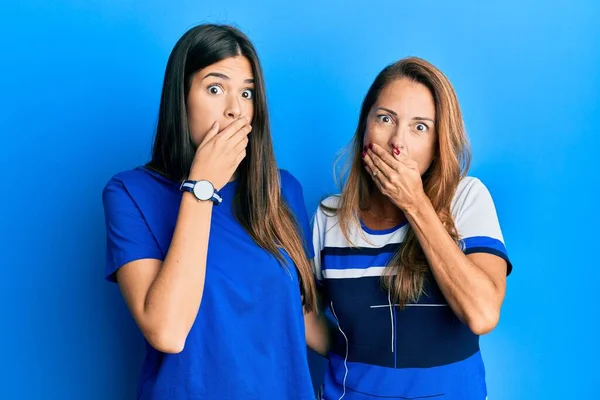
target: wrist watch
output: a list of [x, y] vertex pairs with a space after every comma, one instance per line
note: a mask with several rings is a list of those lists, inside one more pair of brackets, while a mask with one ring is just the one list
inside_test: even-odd
[[206, 180], [200, 180], [196, 181], [192, 180], [186, 180], [180, 185], [180, 190], [190, 192], [200, 201], [206, 201], [211, 200], [215, 205], [219, 205], [222, 201], [222, 198], [219, 193], [215, 189], [212, 183]]

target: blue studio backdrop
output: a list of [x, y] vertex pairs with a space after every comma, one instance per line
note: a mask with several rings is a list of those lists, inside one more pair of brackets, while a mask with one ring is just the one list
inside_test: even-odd
[[[474, 156], [471, 174], [480, 178], [493, 194], [514, 268], [499, 326], [482, 340], [490, 400], [589, 399], [597, 395], [598, 313], [595, 306], [600, 266], [591, 249], [596, 244], [599, 220], [596, 208], [598, 125], [600, 114], [600, 4], [596, 0], [516, 1], [440, 1], [322, 2], [243, 1], [25, 0], [3, 2], [0, 11], [0, 165], [2, 173], [0, 224], [2, 267], [0, 286], [1, 399], [133, 399], [143, 353], [142, 339], [115, 285], [103, 281], [105, 244], [101, 189], [114, 173], [145, 163], [149, 159], [165, 65], [173, 45], [183, 32], [199, 22], [233, 23], [246, 32], [256, 45], [264, 67], [276, 154], [280, 166], [292, 172], [303, 184], [307, 208], [312, 215], [321, 196], [336, 191], [331, 172], [336, 153], [353, 135], [361, 100], [376, 74], [387, 64], [408, 55], [422, 56], [442, 69], [454, 84], [462, 106]], [[323, 360], [310, 353], [315, 386], [322, 380]]]

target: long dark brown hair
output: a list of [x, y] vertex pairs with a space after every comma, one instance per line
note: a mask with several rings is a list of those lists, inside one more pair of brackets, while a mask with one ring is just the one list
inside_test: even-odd
[[[352, 244], [350, 237], [351, 228], [360, 226], [359, 218], [360, 211], [368, 209], [373, 190], [377, 190], [370, 177], [362, 165], [361, 155], [368, 116], [383, 89], [398, 79], [407, 79], [422, 84], [428, 88], [434, 99], [436, 116], [435, 129], [437, 133], [436, 156], [431, 165], [422, 177], [424, 190], [447, 231], [458, 244], [459, 237], [450, 209], [452, 199], [461, 178], [466, 175], [470, 162], [470, 151], [460, 108], [454, 89], [444, 74], [430, 63], [420, 58], [410, 57], [389, 65], [380, 72], [369, 89], [363, 101], [356, 131], [349, 147], [349, 155], [346, 159], [347, 164], [341, 175], [342, 193], [338, 207], [332, 208], [321, 204], [321, 208], [327, 212], [337, 214], [341, 230], [348, 241]], [[424, 290], [424, 284], [429, 267], [425, 256], [413, 229], [409, 227], [406, 238], [391, 259], [382, 277], [382, 284], [390, 292], [392, 300], [403, 307], [407, 304], [417, 302]]]
[[315, 286], [310, 265], [305, 252], [306, 243], [301, 239], [299, 225], [281, 194], [281, 184], [272, 144], [263, 73], [255, 48], [247, 37], [236, 28], [226, 25], [204, 24], [195, 27], [186, 32], [175, 45], [167, 63], [159, 112], [157, 131], [151, 159], [147, 166], [173, 180], [180, 181], [187, 178], [196, 150], [189, 131], [186, 103], [194, 74], [204, 68], [229, 57], [242, 56], [248, 59], [252, 67], [254, 78], [254, 116], [251, 122], [252, 132], [248, 137], [247, 155], [237, 169], [239, 183], [233, 205], [233, 211], [236, 218], [258, 245], [272, 254], [287, 268], [281, 250], [285, 250], [292, 260], [298, 272], [305, 308], [311, 311], [316, 309]]

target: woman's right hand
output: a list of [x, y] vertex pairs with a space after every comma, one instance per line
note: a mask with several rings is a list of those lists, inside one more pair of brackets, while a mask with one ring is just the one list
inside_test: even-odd
[[207, 180], [212, 183], [216, 190], [220, 190], [231, 178], [246, 155], [246, 149], [248, 142], [248, 135], [252, 129], [246, 117], [240, 117], [219, 132], [219, 123], [215, 122], [196, 150], [195, 156], [190, 169], [189, 179], [194, 180]]

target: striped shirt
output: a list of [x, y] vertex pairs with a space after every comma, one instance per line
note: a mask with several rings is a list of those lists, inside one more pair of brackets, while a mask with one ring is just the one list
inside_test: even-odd
[[[389, 293], [382, 289], [381, 276], [386, 266], [405, 238], [409, 226], [405, 223], [386, 230], [371, 230], [363, 224], [350, 230], [351, 245], [342, 234], [337, 217], [318, 208], [313, 221], [313, 232], [315, 276], [330, 311], [337, 324], [322, 392], [323, 400], [414, 399], [481, 400], [486, 398], [485, 371], [479, 347], [479, 337], [458, 319], [447, 303], [431, 272], [426, 273], [425, 294], [414, 304], [410, 304], [403, 310], [391, 303]], [[467, 177], [460, 182], [452, 202], [451, 211], [461, 240], [459, 244], [465, 254], [487, 253], [496, 255], [508, 261], [508, 273], [513, 269], [509, 261], [492, 197], [486, 187], [477, 178]], [[332, 196], [324, 200], [324, 205], [337, 208], [340, 196]]]

